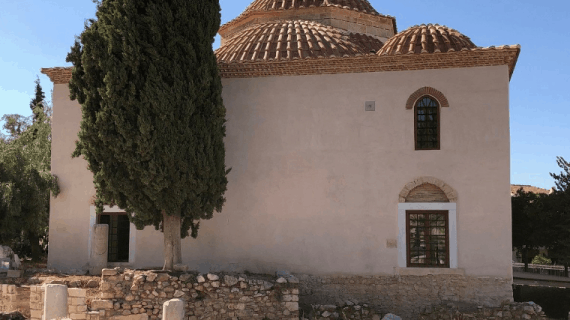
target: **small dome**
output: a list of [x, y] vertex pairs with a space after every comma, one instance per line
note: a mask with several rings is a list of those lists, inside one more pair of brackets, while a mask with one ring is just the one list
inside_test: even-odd
[[227, 62], [232, 62], [284, 60], [315, 58], [354, 56], [373, 53], [377, 52], [382, 46], [382, 42], [376, 38], [362, 34], [350, 33], [343, 30], [310, 21], [290, 20], [292, 21], [276, 21], [252, 26], [235, 34], [229, 39], [216, 52], [218, 61]]
[[429, 25], [413, 26], [395, 35], [389, 39], [378, 53], [378, 55], [410, 54], [446, 52], [449, 52], [473, 49], [477, 47], [468, 37], [453, 29], [443, 26], [430, 24]]
[[360, 11], [365, 13], [377, 15], [378, 13], [367, 0], [256, 0], [249, 5], [244, 12], [245, 14], [249, 11], [264, 11], [286, 9], [293, 9], [313, 7], [328, 7], [333, 6], [340, 7], [352, 10]]

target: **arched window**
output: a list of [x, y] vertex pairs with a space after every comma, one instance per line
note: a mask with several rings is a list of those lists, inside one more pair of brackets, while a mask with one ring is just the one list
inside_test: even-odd
[[434, 177], [420, 177], [404, 186], [399, 194], [398, 215], [398, 266], [402, 268], [458, 268], [457, 233], [457, 192], [444, 182]]
[[440, 128], [439, 103], [432, 97], [427, 95], [418, 99], [414, 107], [415, 122], [415, 150], [440, 150]]

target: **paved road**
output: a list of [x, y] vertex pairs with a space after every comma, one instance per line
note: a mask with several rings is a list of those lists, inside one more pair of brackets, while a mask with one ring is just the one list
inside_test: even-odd
[[549, 275], [545, 275], [533, 273], [517, 272], [513, 272], [513, 281], [515, 284], [536, 285], [541, 285], [557, 287], [563, 287], [570, 288], [570, 278], [566, 277], [562, 277]]

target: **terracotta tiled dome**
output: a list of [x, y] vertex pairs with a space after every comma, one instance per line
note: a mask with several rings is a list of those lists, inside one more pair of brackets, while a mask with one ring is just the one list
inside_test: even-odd
[[370, 14], [378, 14], [378, 13], [367, 0], [256, 0], [250, 4], [244, 12], [245, 14], [249, 11], [263, 11], [285, 9], [293, 9], [313, 7], [325, 7], [329, 6], [342, 7], [347, 9], [359, 11]]
[[376, 38], [362, 34], [350, 33], [340, 29], [328, 26], [312, 21], [290, 20], [292, 21], [278, 21], [254, 25], [237, 33], [215, 52], [219, 61], [228, 62], [287, 60], [328, 57], [356, 56], [378, 51], [382, 46], [382, 42]]
[[349, 32], [373, 36], [384, 42], [396, 33], [396, 21], [394, 17], [380, 14], [375, 10], [367, 0], [255, 0], [237, 17], [221, 26], [219, 32], [223, 43], [252, 25], [294, 20], [303, 21], [311, 21], [336, 28], [340, 28]]
[[378, 55], [411, 54], [447, 52], [476, 49], [477, 47], [468, 37], [453, 29], [436, 24], [434, 25], [430, 24], [426, 25], [411, 27], [395, 35], [389, 39], [378, 53]]

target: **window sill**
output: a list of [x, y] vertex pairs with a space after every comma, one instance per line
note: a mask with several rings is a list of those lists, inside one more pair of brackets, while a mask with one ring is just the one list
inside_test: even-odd
[[465, 275], [465, 271], [461, 268], [406, 268], [394, 267], [394, 275], [410, 275], [415, 276], [436, 275]]

